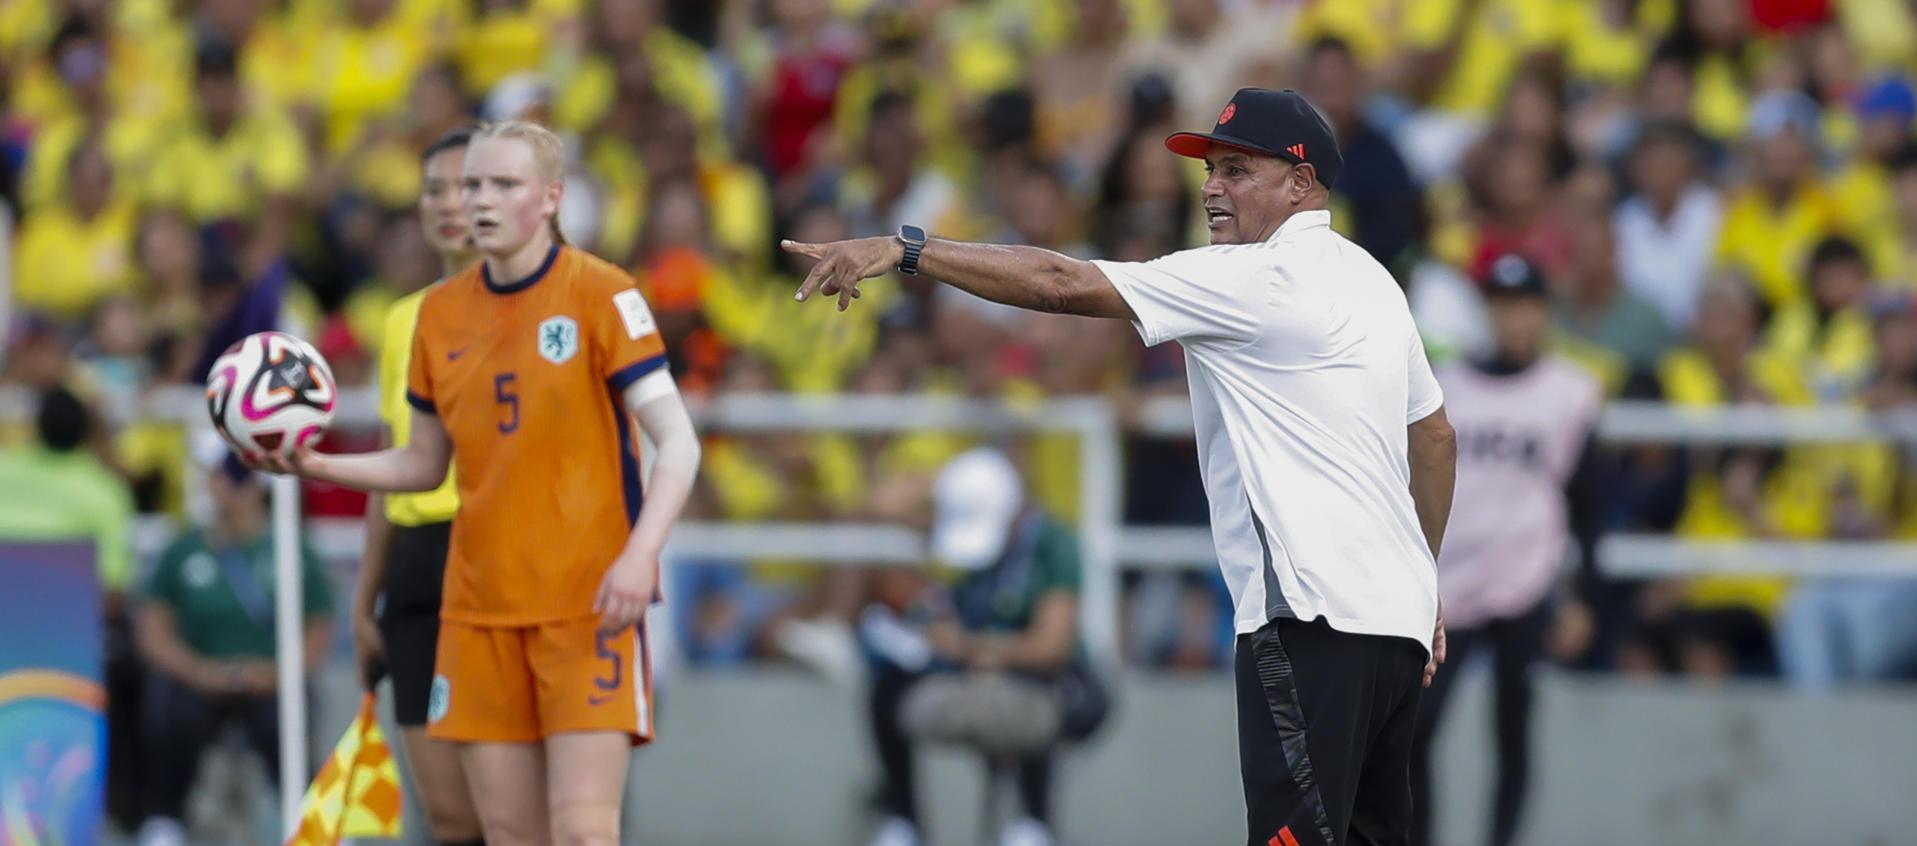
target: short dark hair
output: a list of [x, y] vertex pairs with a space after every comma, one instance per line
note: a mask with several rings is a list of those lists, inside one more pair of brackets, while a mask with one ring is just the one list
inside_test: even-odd
[[55, 452], [70, 452], [84, 443], [92, 425], [91, 414], [86, 405], [75, 394], [63, 387], [55, 387], [42, 392], [36, 420], [37, 434], [44, 445]]
[[1355, 55], [1351, 46], [1344, 38], [1334, 35], [1325, 35], [1314, 39], [1308, 46], [1306, 53], [1309, 58], [1315, 59], [1322, 53], [1334, 53], [1348, 60], [1355, 60]]
[[1681, 148], [1696, 162], [1701, 162], [1705, 141], [1701, 133], [1687, 122], [1680, 121], [1660, 120], [1645, 123], [1639, 130], [1630, 151], [1634, 155], [1651, 147], [1662, 145]]
[[895, 89], [886, 89], [876, 94], [870, 101], [867, 108], [868, 123], [877, 124], [882, 120], [901, 114], [910, 117], [914, 108], [914, 100], [908, 93]]
[[49, 58], [57, 61], [60, 54], [75, 42], [103, 40], [101, 34], [89, 19], [79, 14], [72, 14], [64, 18], [49, 40], [47, 51]]
[[237, 77], [239, 65], [238, 53], [234, 46], [222, 39], [215, 38], [203, 41], [197, 47], [195, 54], [195, 72], [198, 79], [221, 79], [230, 80]]
[[467, 126], [452, 130], [442, 135], [422, 150], [419, 160], [422, 167], [435, 156], [443, 152], [453, 149], [463, 149], [469, 145], [475, 132], [475, 127]]
[[1867, 267], [1868, 263], [1865, 254], [1855, 242], [1840, 236], [1830, 236], [1819, 242], [1812, 251], [1807, 263], [1808, 275], [1813, 276], [1832, 265], [1839, 264], [1853, 264]]

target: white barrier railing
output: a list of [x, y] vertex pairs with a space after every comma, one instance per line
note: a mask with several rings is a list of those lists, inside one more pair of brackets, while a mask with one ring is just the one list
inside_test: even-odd
[[[1106, 647], [1116, 642], [1115, 566], [1151, 569], [1209, 567], [1214, 563], [1209, 534], [1204, 528], [1143, 528], [1119, 526], [1117, 423], [1109, 404], [1097, 398], [1062, 399], [1024, 407], [943, 397], [731, 395], [693, 409], [701, 428], [737, 431], [831, 431], [876, 432], [932, 429], [994, 432], [1071, 431], [1084, 436], [1080, 481], [1085, 495], [1082, 529], [1087, 557], [1087, 635]], [[1917, 413], [1871, 414], [1849, 407], [1687, 409], [1653, 403], [1623, 402], [1608, 406], [1599, 425], [1599, 438], [1613, 443], [1790, 444], [1888, 440], [1917, 443]], [[1645, 576], [1719, 572], [1917, 576], [1917, 544], [1826, 542], [1698, 542], [1651, 536], [1609, 536], [1598, 548], [1600, 567], [1619, 576]], [[679, 556], [718, 558], [784, 557], [834, 564], [866, 564], [923, 560], [923, 540], [910, 530], [889, 525], [686, 523], [675, 530], [674, 549]], [[163, 391], [107, 411], [120, 420], [132, 415], [195, 421], [205, 405], [196, 389]], [[1173, 397], [1144, 401], [1128, 420], [1135, 431], [1164, 438], [1190, 435], [1189, 404]], [[357, 554], [357, 521], [315, 521], [311, 528], [323, 551], [345, 555]], [[370, 391], [344, 394], [336, 426], [365, 426], [374, 423]], [[0, 420], [30, 413], [30, 397], [16, 390], [0, 392]], [[139, 532], [149, 545], [156, 524], [146, 523]]]

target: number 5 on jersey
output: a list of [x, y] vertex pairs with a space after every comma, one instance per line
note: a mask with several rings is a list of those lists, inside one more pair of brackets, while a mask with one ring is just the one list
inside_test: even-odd
[[516, 391], [516, 372], [497, 373], [494, 380], [496, 402], [501, 406], [500, 419], [497, 425], [498, 431], [503, 434], [510, 434], [518, 428], [520, 417], [519, 397]]

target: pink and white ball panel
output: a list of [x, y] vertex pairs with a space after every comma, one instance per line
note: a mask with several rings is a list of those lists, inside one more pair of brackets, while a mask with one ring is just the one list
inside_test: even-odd
[[208, 410], [216, 430], [236, 451], [248, 456], [275, 451], [284, 452], [316, 442], [331, 421], [337, 397], [337, 387], [327, 362], [312, 345], [290, 334], [270, 331], [253, 334], [229, 347], [215, 362], [206, 377]]

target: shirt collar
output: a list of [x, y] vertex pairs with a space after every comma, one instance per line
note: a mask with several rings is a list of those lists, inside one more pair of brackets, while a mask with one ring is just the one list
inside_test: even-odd
[[1266, 242], [1274, 243], [1290, 235], [1314, 229], [1330, 228], [1330, 214], [1328, 210], [1319, 209], [1296, 212], [1283, 223]]

